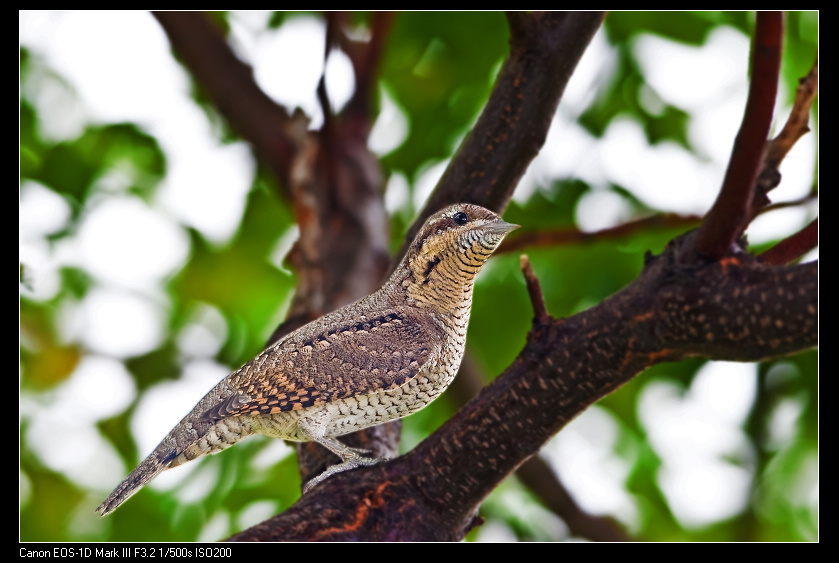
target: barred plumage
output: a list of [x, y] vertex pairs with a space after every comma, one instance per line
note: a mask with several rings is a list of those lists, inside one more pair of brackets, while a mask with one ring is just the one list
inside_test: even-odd
[[342, 461], [308, 483], [305, 490], [340, 471], [377, 462], [340, 443], [335, 437], [411, 414], [425, 406], [445, 390], [457, 372], [464, 350], [475, 276], [505, 235], [518, 226], [503, 222], [497, 215], [477, 205], [454, 204], [428, 218], [400, 264], [382, 288], [365, 298], [326, 315], [289, 334], [224, 379], [209, 392], [97, 509], [104, 517], [162, 471], [207, 454], [216, 453], [251, 434], [259, 433], [287, 440], [316, 441], [340, 457]]

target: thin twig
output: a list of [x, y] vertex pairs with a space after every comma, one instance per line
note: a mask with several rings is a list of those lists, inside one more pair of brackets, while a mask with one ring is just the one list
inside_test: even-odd
[[818, 92], [818, 60], [816, 60], [808, 75], [801, 79], [797, 89], [794, 104], [789, 117], [784, 127], [777, 137], [771, 141], [767, 149], [765, 160], [765, 165], [777, 168], [800, 137], [810, 131], [808, 123], [812, 104]]
[[818, 193], [813, 193], [794, 200], [776, 202], [764, 207], [758, 211], [758, 215], [762, 215], [776, 210], [795, 207], [805, 206], [818, 200]]
[[[527, 231], [507, 237], [496, 251], [495, 255], [520, 251], [524, 249], [555, 247], [574, 244], [596, 243], [607, 240], [624, 238], [635, 233], [651, 229], [689, 229], [701, 223], [702, 217], [695, 215], [681, 215], [673, 213], [663, 213], [635, 220], [619, 225], [596, 231], [585, 232], [575, 228], [545, 229]], [[780, 209], [798, 207], [812, 203], [818, 199], [818, 195], [808, 195], [798, 199], [773, 203], [759, 210], [758, 216]]]
[[786, 264], [801, 257], [818, 246], [818, 219], [814, 219], [811, 223], [798, 232], [783, 240], [771, 248], [759, 255], [759, 259], [763, 262], [770, 265], [779, 265]]
[[757, 182], [753, 199], [750, 221], [766, 206], [771, 202], [766, 194], [780, 184], [781, 178], [779, 167], [788, 152], [803, 135], [810, 131], [808, 123], [811, 107], [818, 90], [818, 60], [816, 60], [808, 75], [801, 79], [796, 95], [792, 110], [784, 127], [777, 137], [768, 143], [764, 159], [763, 167]]
[[654, 228], [670, 229], [694, 227], [702, 221], [701, 217], [693, 215], [681, 215], [669, 213], [650, 216], [598, 231], [588, 232], [582, 231], [576, 228], [539, 230], [529, 231], [509, 237], [505, 240], [495, 253], [499, 254], [519, 251], [524, 248], [540, 248], [571, 244], [589, 243], [612, 239], [622, 238], [643, 230]]
[[339, 25], [336, 21], [341, 17], [338, 12], [329, 12], [325, 15], [326, 29], [324, 44], [324, 66], [316, 88], [316, 96], [323, 114], [324, 122], [323, 130], [329, 129], [332, 118], [332, 109], [326, 89], [325, 79], [326, 69], [326, 64], [333, 47], [336, 42], [335, 36], [341, 32], [336, 29]]

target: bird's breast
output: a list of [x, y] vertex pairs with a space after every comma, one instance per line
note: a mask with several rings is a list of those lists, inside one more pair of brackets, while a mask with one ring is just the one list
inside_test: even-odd
[[459, 357], [457, 362], [445, 361], [436, 361], [403, 385], [391, 389], [340, 399], [325, 406], [332, 416], [326, 434], [332, 436], [338, 436], [409, 415], [422, 409], [439, 396], [453, 380], [459, 366]]

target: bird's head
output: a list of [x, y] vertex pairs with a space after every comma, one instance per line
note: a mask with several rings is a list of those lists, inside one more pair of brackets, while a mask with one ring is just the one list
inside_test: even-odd
[[475, 277], [489, 257], [507, 234], [520, 226], [503, 221], [496, 213], [477, 205], [460, 203], [449, 206], [429, 217], [416, 236], [405, 258], [405, 264], [413, 279], [408, 283], [419, 287], [429, 284], [471, 286]]

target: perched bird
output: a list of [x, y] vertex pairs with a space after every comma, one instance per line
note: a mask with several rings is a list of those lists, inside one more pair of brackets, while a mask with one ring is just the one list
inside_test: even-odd
[[254, 432], [292, 441], [316, 441], [343, 460], [309, 482], [305, 491], [335, 473], [379, 461], [339, 442], [336, 437], [414, 413], [433, 401], [449, 385], [458, 370], [463, 355], [476, 275], [506, 234], [519, 226], [507, 223], [491, 211], [476, 205], [454, 204], [429, 217], [389, 280], [376, 292], [293, 331], [216, 385], [96, 510], [104, 516], [114, 510], [158, 474], [203, 455], [219, 452]]

